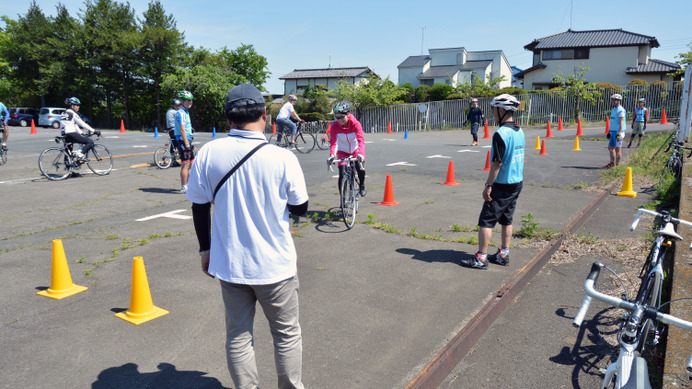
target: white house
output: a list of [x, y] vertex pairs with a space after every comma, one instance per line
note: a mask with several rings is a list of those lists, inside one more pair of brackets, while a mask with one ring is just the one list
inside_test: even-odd
[[651, 49], [660, 46], [655, 37], [638, 34], [618, 29], [607, 30], [568, 31], [536, 39], [523, 48], [533, 52], [533, 66], [514, 75], [523, 81], [524, 89], [528, 90], [549, 89], [558, 85], [553, 81], [555, 74], [573, 74], [575, 67], [579, 66], [591, 68], [585, 74], [584, 79], [589, 83], [603, 82], [624, 86], [634, 79], [641, 79], [650, 83], [659, 80], [670, 82], [675, 80], [665, 75], [681, 68], [676, 64], [651, 58]]
[[420, 85], [427, 85], [431, 86], [437, 83], [445, 83], [454, 86], [471, 80], [473, 75], [479, 75], [484, 82], [504, 75], [505, 79], [499, 84], [499, 88], [511, 86], [512, 80], [512, 69], [502, 50], [468, 51], [463, 47], [455, 48], [429, 49], [429, 55], [410, 56], [398, 65], [398, 85], [409, 83], [416, 87]]
[[297, 69], [279, 78], [284, 80], [284, 95], [295, 93], [300, 95], [305, 88], [309, 83], [313, 86], [324, 85], [330, 90], [336, 89], [339, 81], [345, 81], [349, 83], [354, 84], [363, 78], [367, 78], [374, 73], [369, 67], [345, 67], [341, 68], [303, 69]]

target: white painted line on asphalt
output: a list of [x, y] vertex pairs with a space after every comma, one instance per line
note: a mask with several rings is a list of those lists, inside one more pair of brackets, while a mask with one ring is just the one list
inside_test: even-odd
[[134, 145], [131, 147], [136, 148], [146, 148], [149, 146], [145, 145]]
[[439, 155], [433, 155], [425, 157], [429, 159], [436, 158], [445, 158], [449, 159], [452, 157], [441, 155], [437, 154]]
[[399, 162], [395, 163], [388, 164], [385, 166], [417, 166], [416, 164], [412, 164], [407, 162]]
[[397, 140], [395, 139], [382, 139], [382, 141], [390, 141], [393, 142]]
[[368, 144], [375, 143], [372, 141], [366, 141], [363, 143]]
[[117, 139], [120, 137], [118, 136], [106, 136], [104, 138], [113, 139]]
[[482, 148], [491, 148], [491, 145], [485, 145], [487, 146], [482, 146]]
[[470, 152], [477, 153], [480, 151], [476, 150], [462, 149], [464, 150], [458, 150], [457, 152], [461, 153], [466, 152]]
[[145, 217], [140, 219], [136, 219], [136, 221], [146, 221], [162, 217], [177, 219], [192, 219], [192, 216], [182, 215], [178, 215], [177, 213], [183, 212], [187, 210], [185, 209], [179, 209], [181, 210], [177, 210], [164, 213], [156, 215]]

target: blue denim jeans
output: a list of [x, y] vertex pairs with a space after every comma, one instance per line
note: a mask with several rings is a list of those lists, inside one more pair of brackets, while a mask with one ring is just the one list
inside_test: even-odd
[[286, 131], [290, 130], [292, 135], [296, 135], [297, 133], [297, 128], [296, 124], [292, 122], [289, 118], [283, 118], [279, 119], [276, 119], [278, 137], [277, 140], [280, 140], [282, 135], [284, 131]]

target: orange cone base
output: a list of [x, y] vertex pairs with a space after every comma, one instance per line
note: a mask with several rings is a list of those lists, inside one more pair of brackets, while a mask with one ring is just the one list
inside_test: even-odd
[[136, 325], [138, 325], [145, 322], [165, 315], [169, 313], [168, 311], [158, 307], [154, 306], [152, 310], [148, 312], [144, 313], [133, 313], [128, 311], [115, 314], [115, 316]]
[[37, 295], [48, 297], [55, 299], [62, 299], [69, 296], [79, 293], [88, 289], [87, 287], [77, 285], [73, 284], [72, 286], [67, 289], [62, 290], [58, 290], [48, 289], [41, 291], [37, 292]]
[[390, 201], [385, 201], [377, 203], [377, 205], [390, 206], [395, 206], [401, 204], [400, 202]]
[[441, 185], [451, 186], [455, 186], [460, 185], [460, 183], [454, 182], [444, 182], [446, 183], [441, 183]]

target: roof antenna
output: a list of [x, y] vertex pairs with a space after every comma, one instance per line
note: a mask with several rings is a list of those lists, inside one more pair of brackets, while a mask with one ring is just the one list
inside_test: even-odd
[[572, 22], [573, 6], [573, 0], [570, 0], [570, 32], [572, 29]]

